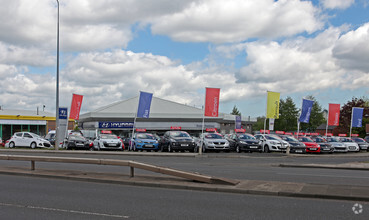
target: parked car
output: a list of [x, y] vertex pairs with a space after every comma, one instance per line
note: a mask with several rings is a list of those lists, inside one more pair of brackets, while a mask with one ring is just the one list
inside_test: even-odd
[[99, 134], [95, 140], [93, 142], [93, 146], [94, 150], [123, 150], [123, 145], [120, 139], [114, 134]]
[[319, 144], [315, 143], [310, 137], [306, 137], [302, 136], [298, 138], [298, 140], [306, 145], [306, 152], [309, 153], [319, 153], [321, 152], [321, 148]]
[[275, 135], [267, 134], [258, 134], [254, 136], [256, 139], [261, 141], [261, 144], [263, 151], [267, 153], [272, 151], [281, 152], [285, 152], [287, 149], [289, 145], [288, 142], [287, 142], [283, 140], [279, 137]]
[[365, 136], [364, 140], [369, 143], [369, 136]]
[[56, 134], [55, 130], [50, 130], [46, 136], [45, 135], [45, 139], [49, 141], [51, 144], [52, 145], [54, 146], [55, 144], [55, 134]]
[[165, 132], [164, 136], [160, 139], [160, 145], [161, 151], [166, 151], [170, 152], [177, 151], [185, 151], [187, 150], [191, 152], [195, 152], [196, 144], [194, 140], [188, 133], [184, 131], [172, 130], [173, 131], [169, 131]]
[[332, 153], [334, 152], [334, 148], [331, 143], [328, 143], [328, 142], [325, 138], [321, 137], [313, 137], [312, 139], [318, 144], [320, 145], [320, 152], [323, 153]]
[[281, 138], [285, 141], [289, 143], [290, 147], [290, 153], [306, 153], [306, 145], [303, 143], [299, 141], [294, 137], [289, 135], [280, 135]]
[[129, 146], [130, 150], [136, 151], [137, 150], [145, 150], [149, 151], [153, 150], [157, 152], [159, 149], [159, 143], [155, 136], [153, 134], [149, 133], [135, 133], [134, 136], [131, 141], [133, 143]]
[[369, 145], [363, 138], [355, 137], [351, 139], [354, 141], [359, 145], [360, 149], [360, 150], [364, 150], [369, 151]]
[[231, 149], [234, 150], [239, 153], [242, 152], [252, 152], [256, 151], [258, 152], [262, 152], [263, 150], [261, 143], [261, 141], [256, 139], [253, 135], [244, 133], [235, 133], [237, 134], [232, 134], [228, 139]]
[[349, 152], [359, 152], [360, 150], [360, 148], [358, 144], [350, 138], [346, 137], [340, 137], [339, 140], [347, 146]]
[[51, 143], [38, 135], [31, 132], [16, 132], [10, 139], [6, 145], [6, 147], [12, 148], [17, 147], [29, 147], [33, 149], [37, 147], [44, 148], [49, 148], [51, 147]]
[[339, 140], [337, 137], [328, 137], [325, 139], [329, 142], [328, 143], [332, 144], [332, 145], [334, 148], [334, 152], [348, 152], [348, 147], [341, 142]]
[[87, 139], [80, 133], [77, 133], [75, 132], [68, 135], [68, 137], [64, 140], [63, 144], [63, 148], [67, 149], [65, 150], [72, 149], [80, 149], [93, 150], [93, 142]]
[[202, 142], [202, 152], [213, 151], [224, 151], [229, 152], [230, 150], [230, 144], [221, 134], [217, 133], [204, 133], [200, 135], [199, 147]]

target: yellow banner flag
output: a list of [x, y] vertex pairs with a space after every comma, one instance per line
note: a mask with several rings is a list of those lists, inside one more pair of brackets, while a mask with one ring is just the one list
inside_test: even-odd
[[267, 102], [267, 111], [266, 116], [267, 118], [271, 118], [278, 119], [279, 117], [279, 109], [280, 93], [274, 92], [272, 92], [268, 91]]

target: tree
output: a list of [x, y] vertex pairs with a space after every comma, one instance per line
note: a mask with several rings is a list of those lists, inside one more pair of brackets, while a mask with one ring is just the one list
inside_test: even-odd
[[241, 113], [237, 108], [235, 104], [231, 113], [231, 115], [236, 115], [241, 116]]
[[278, 117], [280, 118], [275, 120], [275, 130], [292, 131], [298, 130], [297, 129], [297, 124], [298, 110], [296, 106], [291, 97], [287, 97], [285, 100], [281, 99], [280, 101], [279, 110], [280, 116]]
[[257, 121], [253, 126], [253, 130], [258, 131], [264, 129], [264, 126], [265, 116], [259, 116], [261, 117], [257, 117]]
[[319, 103], [312, 95], [310, 95], [305, 98], [313, 101], [315, 101], [314, 102], [310, 116], [310, 118], [309, 123], [300, 123], [300, 130], [302, 131], [315, 132], [318, 127], [322, 124], [326, 123], [326, 120], [324, 116], [324, 110], [322, 110], [322, 108]]

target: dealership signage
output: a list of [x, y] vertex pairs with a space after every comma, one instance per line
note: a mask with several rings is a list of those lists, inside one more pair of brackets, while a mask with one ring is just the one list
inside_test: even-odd
[[99, 122], [99, 128], [101, 129], [105, 129], [122, 128], [133, 128], [133, 124], [135, 123], [132, 122]]

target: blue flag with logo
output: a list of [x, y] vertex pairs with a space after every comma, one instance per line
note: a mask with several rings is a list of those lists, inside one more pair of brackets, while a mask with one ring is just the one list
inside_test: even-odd
[[313, 105], [314, 101], [305, 99], [303, 99], [301, 114], [299, 120], [301, 122], [305, 123], [309, 123], [309, 121]]
[[152, 93], [140, 92], [139, 102], [138, 107], [137, 113], [137, 117], [142, 118], [149, 118], [150, 110], [151, 103], [153, 94]]
[[352, 110], [352, 127], [362, 127], [363, 110], [363, 108], [353, 107]]
[[241, 129], [242, 127], [241, 120], [241, 116], [237, 115], [235, 117], [235, 129]]

